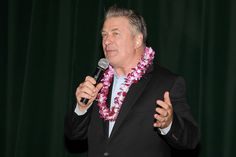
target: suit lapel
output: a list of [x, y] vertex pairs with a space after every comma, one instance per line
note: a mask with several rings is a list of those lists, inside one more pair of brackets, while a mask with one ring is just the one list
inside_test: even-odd
[[[109, 126], [109, 121], [104, 121], [103, 119], [103, 123], [104, 133], [105, 137], [108, 138]], [[107, 104], [108, 106], [106, 107], [110, 108], [111, 96], [113, 84], [113, 82], [112, 82], [109, 88], [109, 91], [107, 99]]]
[[123, 102], [122, 106], [120, 110], [120, 112], [116, 120], [115, 124], [111, 133], [110, 138], [110, 140], [119, 128], [120, 126], [124, 121], [127, 115], [129, 114], [130, 110], [144, 90], [151, 77], [151, 75], [150, 70], [151, 72], [153, 67], [151, 66], [147, 72], [141, 79], [138, 83], [134, 84], [132, 84]]

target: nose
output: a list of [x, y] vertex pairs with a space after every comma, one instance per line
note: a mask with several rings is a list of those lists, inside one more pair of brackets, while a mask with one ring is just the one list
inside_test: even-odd
[[103, 42], [106, 46], [111, 44], [113, 40], [112, 39], [111, 35], [107, 34], [109, 35], [105, 35], [107, 36], [103, 38]]

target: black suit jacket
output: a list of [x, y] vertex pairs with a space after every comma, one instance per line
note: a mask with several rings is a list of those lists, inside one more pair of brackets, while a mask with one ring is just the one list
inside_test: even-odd
[[[76, 140], [88, 139], [88, 157], [95, 157], [109, 156], [114, 157], [167, 157], [171, 156], [171, 148], [180, 149], [190, 149], [195, 147], [198, 142], [198, 128], [193, 118], [186, 100], [185, 89], [185, 83], [182, 77], [176, 75], [157, 65], [155, 67], [151, 65], [149, 69], [139, 82], [131, 86], [124, 101], [121, 109], [109, 138], [107, 133], [108, 131], [107, 122], [100, 118], [98, 110], [97, 102], [94, 102], [85, 115], [79, 116], [75, 113], [73, 111], [67, 115], [65, 122], [65, 135], [70, 139], [78, 139]], [[156, 105], [156, 100], [159, 99], [163, 100], [164, 92], [169, 90], [171, 99], [174, 110], [174, 115], [171, 128], [167, 135], [161, 135], [158, 129], [153, 127], [154, 117]]]

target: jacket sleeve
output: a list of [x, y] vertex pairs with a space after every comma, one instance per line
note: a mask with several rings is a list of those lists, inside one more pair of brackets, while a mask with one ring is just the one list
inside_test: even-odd
[[92, 105], [84, 115], [80, 115], [80, 116], [75, 113], [74, 110], [68, 112], [65, 118], [64, 129], [64, 133], [67, 138], [71, 140], [83, 140], [87, 138], [87, 133], [89, 124], [91, 117], [91, 115]]
[[173, 120], [171, 128], [167, 135], [163, 136], [169, 144], [173, 147], [177, 149], [194, 149], [197, 145], [199, 141], [199, 130], [197, 125], [191, 113], [190, 108], [187, 103], [186, 96], [185, 82], [183, 78], [181, 77], [177, 77], [170, 91], [170, 97], [173, 108]]

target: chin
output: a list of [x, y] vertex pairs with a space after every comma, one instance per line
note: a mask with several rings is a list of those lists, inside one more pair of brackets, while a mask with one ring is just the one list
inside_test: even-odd
[[110, 63], [114, 62], [115, 58], [113, 56], [107, 55], [105, 56], [106, 58], [109, 62]]
[[108, 60], [110, 65], [114, 66], [118, 64], [119, 62], [120, 64], [121, 59], [120, 61], [119, 57], [113, 54], [110, 54], [105, 56], [107, 60]]
[[115, 60], [108, 57], [107, 59], [108, 59], [110, 65], [114, 67], [117, 63]]

